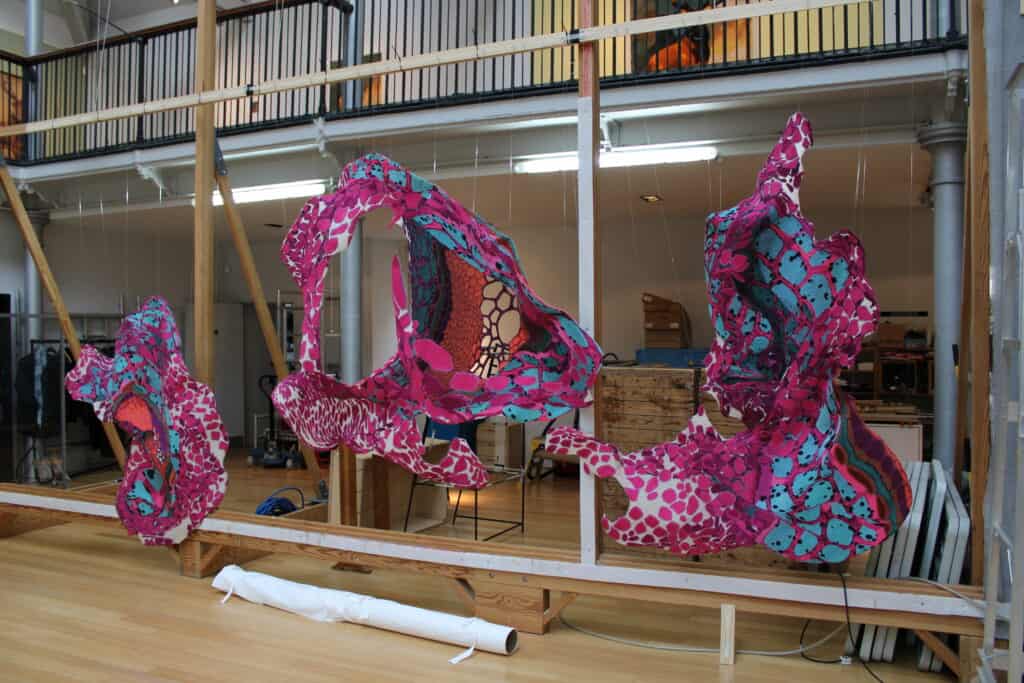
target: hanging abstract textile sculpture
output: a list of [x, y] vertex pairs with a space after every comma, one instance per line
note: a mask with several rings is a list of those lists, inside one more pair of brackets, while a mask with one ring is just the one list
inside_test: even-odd
[[551, 430], [546, 445], [548, 452], [579, 455], [588, 473], [618, 481], [629, 499], [625, 516], [601, 521], [609, 536], [623, 544], [654, 546], [680, 554], [705, 554], [758, 543], [798, 561], [837, 563], [878, 544], [897, 529], [910, 507], [910, 487], [898, 459], [858, 416], [853, 401], [837, 390], [834, 383], [839, 370], [854, 363], [863, 339], [875, 329], [879, 315], [873, 291], [864, 278], [864, 254], [857, 237], [844, 231], [822, 241], [814, 240], [813, 225], [800, 213], [799, 198], [803, 154], [812, 143], [811, 123], [800, 113], [794, 114], [758, 177], [755, 193], [735, 207], [709, 216], [705, 244], [705, 272], [716, 338], [707, 362], [707, 389], [719, 400], [723, 411], [742, 418], [747, 429], [728, 440], [722, 438], [701, 411], [675, 440], [628, 454], [567, 427]]
[[[382, 155], [369, 154], [345, 166], [338, 191], [309, 200], [283, 242], [281, 256], [303, 293], [304, 317], [300, 346], [301, 368], [274, 389], [274, 404], [297, 435], [315, 448], [332, 449], [343, 443], [356, 453], [372, 453], [391, 460], [424, 479], [475, 489], [487, 484], [487, 473], [464, 439], [454, 438], [446, 455], [437, 465], [423, 460], [424, 450], [414, 419], [419, 412], [440, 423], [457, 424], [501, 414], [514, 421], [550, 419], [592, 402], [591, 390], [602, 356], [596, 343], [565, 312], [545, 304], [528, 285], [512, 241], [452, 199], [444, 191]], [[319, 331], [325, 275], [330, 258], [348, 247], [359, 219], [378, 207], [389, 207], [408, 239], [411, 301], [407, 297], [398, 258], [392, 261], [392, 292], [398, 339], [398, 351], [384, 366], [354, 385], [343, 384], [320, 371]]]
[[140, 310], [124, 319], [117, 336], [114, 358], [108, 358], [91, 346], [83, 347], [82, 354], [67, 377], [68, 393], [75, 399], [91, 403], [99, 420], [115, 422], [131, 436], [130, 451], [116, 499], [117, 512], [126, 529], [137, 534], [145, 545], [178, 544], [219, 505], [226, 489], [227, 477], [223, 464], [229, 438], [219, 415], [212, 390], [189, 375], [180, 351], [181, 343], [171, 309], [161, 297], [146, 299]]

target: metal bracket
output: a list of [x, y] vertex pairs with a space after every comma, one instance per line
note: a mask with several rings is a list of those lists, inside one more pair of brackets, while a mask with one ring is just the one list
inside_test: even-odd
[[600, 145], [602, 150], [610, 150], [620, 144], [622, 123], [609, 117], [603, 115], [599, 117], [599, 122], [601, 133], [601, 138]]
[[215, 137], [214, 144], [214, 165], [216, 176], [228, 176], [228, 171], [222, 149], [218, 141]]
[[328, 147], [329, 140], [326, 129], [326, 120], [322, 117], [317, 117], [312, 122], [316, 132], [315, 139], [317, 149], [322, 158], [334, 160], [335, 164], [340, 166], [340, 162], [336, 155]]
[[153, 166], [140, 162], [138, 151], [135, 154], [134, 168], [140, 177], [153, 183], [160, 190], [161, 195], [170, 196], [175, 195], [167, 186], [165, 181], [160, 171]]

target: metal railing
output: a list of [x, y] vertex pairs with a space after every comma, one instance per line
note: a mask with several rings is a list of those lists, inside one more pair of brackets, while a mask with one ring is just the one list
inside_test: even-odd
[[[935, 50], [966, 44], [964, 0], [867, 0], [853, 5], [788, 13], [603, 41], [598, 50], [603, 85], [613, 87], [657, 80], [670, 80]], [[192, 93], [196, 26], [193, 20], [28, 59], [0, 53], [0, 123], [45, 119]], [[573, 87], [577, 73], [574, 48], [560, 47], [527, 54], [500, 57], [380, 76], [363, 82], [353, 104], [346, 111], [343, 86], [331, 85], [216, 104], [216, 124], [221, 134], [290, 124], [319, 117], [332, 118], [566, 90]], [[576, 27], [577, 0], [369, 0], [360, 4], [362, 61], [375, 61], [571, 29]], [[344, 65], [347, 4], [336, 0], [278, 0], [219, 14], [217, 30], [217, 87], [238, 86]], [[37, 163], [186, 140], [193, 135], [194, 113], [188, 109], [37, 134], [3, 142], [0, 149], [13, 163]], [[599, 0], [599, 22], [610, 23], [689, 9], [754, 3], [762, 0]]]

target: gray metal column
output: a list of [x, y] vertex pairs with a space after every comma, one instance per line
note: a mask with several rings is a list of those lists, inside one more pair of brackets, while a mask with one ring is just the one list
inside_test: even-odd
[[964, 215], [964, 159], [966, 128], [962, 123], [938, 122], [919, 130], [919, 140], [932, 156], [932, 193], [934, 208], [934, 374], [935, 378], [933, 455], [948, 471], [953, 467], [957, 416], [957, 382], [953, 351], [954, 346], [959, 344], [961, 305]]
[[[343, 382], [354, 383], [362, 379], [362, 266], [363, 224], [361, 220], [354, 233], [349, 248], [342, 253], [340, 297], [340, 329], [341, 377]], [[347, 15], [346, 30], [346, 64], [350, 66], [357, 64], [361, 61], [362, 16], [361, 11], [363, 3], [359, 0], [353, 0], [353, 10]], [[351, 81], [345, 84], [345, 111], [353, 111], [361, 102], [361, 82]]]
[[[41, 322], [42, 304], [41, 286], [35, 263], [26, 248], [25, 253], [24, 281], [25, 295], [25, 312], [36, 317], [28, 318], [26, 333], [26, 339], [39, 338], [43, 335]], [[26, 0], [25, 51], [28, 56], [35, 56], [42, 52], [44, 0]], [[29, 74], [26, 110], [31, 118], [37, 111], [37, 87], [33, 69]], [[30, 135], [27, 139], [27, 146], [30, 157], [34, 156], [35, 144], [39, 137]], [[33, 216], [33, 224], [39, 232], [41, 227]]]
[[341, 310], [340, 350], [341, 354], [341, 380], [346, 383], [354, 383], [363, 378], [362, 365], [362, 264], [363, 228], [361, 220], [349, 246], [342, 254], [340, 302]]

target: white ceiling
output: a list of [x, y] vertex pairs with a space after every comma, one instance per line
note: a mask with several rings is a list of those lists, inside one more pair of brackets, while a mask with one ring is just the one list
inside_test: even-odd
[[[615, 226], [665, 224], [702, 217], [712, 211], [732, 206], [750, 193], [764, 155], [731, 156], [710, 162], [602, 170], [599, 177], [600, 221], [609, 229]], [[815, 213], [841, 218], [849, 214], [849, 225], [855, 225], [859, 212], [883, 209], [917, 208], [929, 182], [930, 156], [917, 145], [894, 144], [860, 148], [810, 150], [805, 158], [806, 173], [801, 196], [805, 214], [814, 221]], [[449, 194], [500, 228], [574, 226], [576, 219], [576, 178], [574, 173], [527, 175], [493, 175], [445, 179], [438, 182]], [[103, 216], [70, 217], [63, 222], [87, 228], [100, 227], [106, 230], [141, 232], [168, 237], [188, 235], [192, 228], [192, 207], [182, 206], [108, 213]], [[253, 241], [279, 241], [302, 207], [303, 198], [241, 205], [240, 211]], [[370, 218], [369, 238], [388, 238], [382, 228], [388, 218], [384, 211]], [[229, 239], [220, 209], [215, 208], [221, 239]], [[642, 202], [640, 194], [659, 194], [664, 200], [654, 204]], [[266, 227], [268, 223], [282, 224], [283, 228]], [[843, 225], [828, 225], [830, 231]]]

